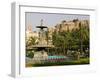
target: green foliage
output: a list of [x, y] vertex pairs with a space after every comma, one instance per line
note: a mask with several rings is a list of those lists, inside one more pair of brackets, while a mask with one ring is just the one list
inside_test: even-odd
[[82, 58], [84, 59], [70, 61], [58, 62], [47, 62], [41, 63], [33, 64], [34, 67], [38, 67], [37, 66], [39, 67], [44, 66], [56, 66], [60, 65], [58, 66], [63, 65], [76, 65], [89, 64], [89, 58]]
[[78, 50], [76, 51], [80, 50], [81, 52], [87, 49], [88, 48], [89, 50], [89, 25], [85, 26], [87, 25], [82, 25], [80, 22], [79, 27], [79, 29], [74, 29], [70, 31], [55, 32], [54, 32], [52, 36], [53, 36], [53, 43], [55, 46], [56, 47], [61, 47], [59, 48], [63, 49], [63, 54], [65, 54], [67, 50]]
[[34, 52], [32, 51], [27, 51], [26, 53], [26, 57], [33, 58], [34, 54]]

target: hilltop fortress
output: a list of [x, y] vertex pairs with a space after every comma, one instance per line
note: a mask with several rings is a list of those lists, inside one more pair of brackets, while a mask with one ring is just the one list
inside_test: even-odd
[[56, 31], [57, 32], [61, 31], [59, 32], [67, 31], [71, 31], [75, 29], [79, 29], [80, 25], [84, 26], [85, 28], [86, 26], [89, 27], [89, 20], [81, 20], [75, 19], [71, 21], [69, 21], [63, 20], [61, 23], [57, 24], [53, 27], [48, 27], [48, 31], [51, 32]]

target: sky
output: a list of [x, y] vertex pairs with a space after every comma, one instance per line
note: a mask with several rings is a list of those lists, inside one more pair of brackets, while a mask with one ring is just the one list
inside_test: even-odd
[[56, 13], [58, 14], [52, 13], [36, 13], [32, 12], [29, 12], [25, 13], [25, 20], [26, 26], [27, 28], [30, 24], [32, 27], [33, 31], [39, 30], [35, 27], [38, 26], [41, 24], [41, 19], [43, 19], [43, 25], [49, 27], [53, 27], [57, 24], [61, 23], [63, 20], [70, 21], [74, 19], [85, 20], [89, 20], [89, 15], [85, 15], [75, 14], [62, 14]]

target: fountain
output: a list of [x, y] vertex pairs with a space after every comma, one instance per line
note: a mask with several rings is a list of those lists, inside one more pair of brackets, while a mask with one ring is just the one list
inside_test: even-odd
[[39, 32], [39, 40], [38, 44], [32, 46], [32, 48], [35, 48], [37, 50], [34, 54], [33, 60], [34, 58], [35, 62], [41, 62], [41, 60], [45, 60], [48, 59], [48, 51], [46, 51], [50, 48], [53, 48], [54, 46], [55, 45], [48, 44], [48, 40], [46, 38], [46, 34], [44, 29], [45, 29], [49, 28], [47, 26], [43, 26], [43, 19], [41, 20], [41, 24], [42, 25], [38, 26], [35, 27], [40, 29]]

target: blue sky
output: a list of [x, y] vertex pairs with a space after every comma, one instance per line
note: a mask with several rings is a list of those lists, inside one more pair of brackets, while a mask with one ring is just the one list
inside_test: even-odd
[[36, 28], [36, 26], [40, 25], [40, 22], [42, 18], [43, 20], [43, 24], [48, 27], [52, 27], [64, 20], [69, 21], [75, 19], [79, 18], [77, 19], [82, 20], [89, 20], [89, 15], [84, 15], [76, 14], [78, 15], [74, 14], [60, 14], [56, 13], [58, 14], [44, 13], [33, 13], [35, 12], [31, 13], [29, 12], [24, 14], [26, 14], [25, 21], [26, 19], [26, 28], [28, 25], [32, 25], [33, 31], [34, 31], [38, 30]]

